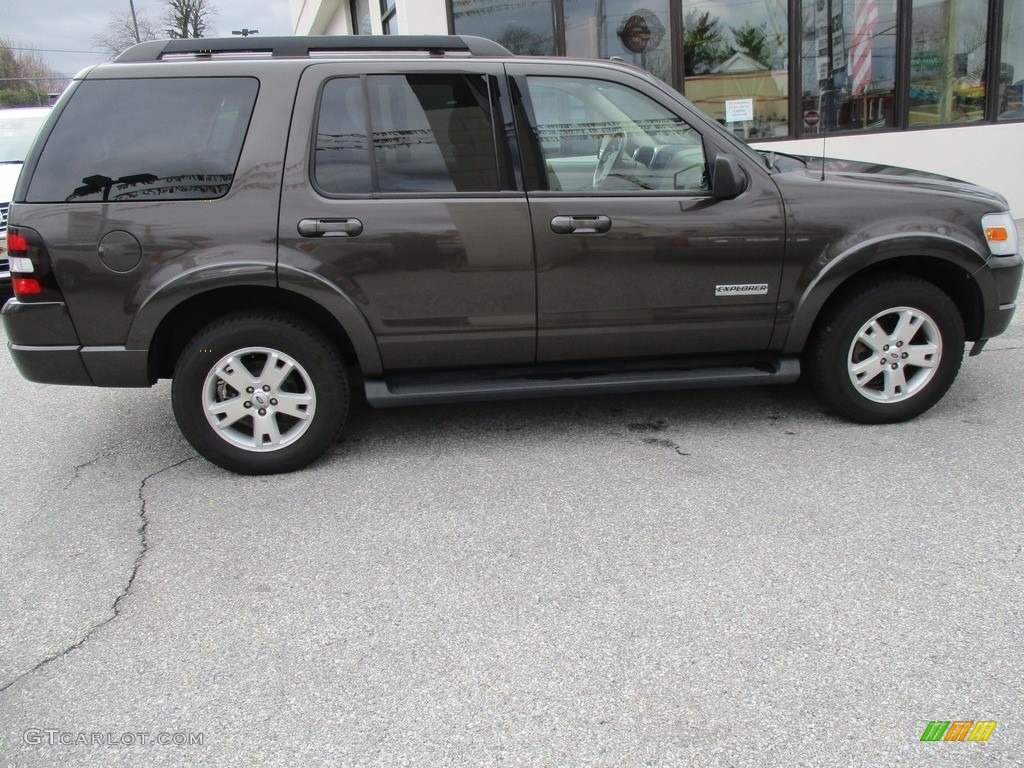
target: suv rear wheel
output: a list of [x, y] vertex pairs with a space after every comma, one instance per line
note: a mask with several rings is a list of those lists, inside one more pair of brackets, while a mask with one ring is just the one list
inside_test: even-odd
[[890, 276], [863, 283], [851, 291], [823, 317], [808, 343], [807, 365], [812, 386], [821, 403], [848, 418], [862, 423], [894, 423], [912, 418], [931, 408], [947, 391], [956, 377], [963, 358], [965, 333], [962, 319], [953, 301], [935, 285], [915, 277]]
[[295, 316], [268, 310], [237, 312], [207, 325], [186, 345], [175, 366], [172, 391], [173, 410], [182, 433], [200, 454], [221, 467], [244, 474], [267, 474], [291, 471], [314, 461], [330, 446], [344, 424], [348, 406], [348, 379], [337, 350], [320, 330]]

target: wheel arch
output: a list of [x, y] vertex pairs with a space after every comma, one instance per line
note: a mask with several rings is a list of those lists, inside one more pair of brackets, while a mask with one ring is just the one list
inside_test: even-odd
[[[293, 280], [290, 289], [263, 284], [212, 285], [179, 297], [177, 302], [165, 310], [149, 336], [149, 375], [152, 380], [171, 377], [176, 360], [185, 346], [203, 326], [221, 316], [240, 309], [268, 308], [290, 312], [323, 329], [346, 359], [355, 361], [364, 375], [375, 375], [381, 372], [381, 360], [375, 339], [364, 316], [347, 296], [311, 277], [306, 280]], [[137, 321], [132, 330], [136, 332], [146, 324]]]
[[935, 285], [949, 295], [963, 319], [967, 341], [979, 340], [984, 324], [985, 297], [993, 291], [988, 271], [983, 269], [985, 262], [977, 253], [957, 243], [915, 240], [903, 242], [887, 242], [836, 258], [811, 281], [801, 296], [783, 344], [784, 352], [800, 353], [820, 318], [828, 316], [828, 310], [850, 292], [883, 275], [906, 275], [918, 277]]

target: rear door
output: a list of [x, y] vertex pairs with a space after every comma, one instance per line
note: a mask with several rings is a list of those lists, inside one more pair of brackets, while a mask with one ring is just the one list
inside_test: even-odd
[[605, 359], [691, 354], [713, 354], [766, 349], [772, 332], [784, 250], [783, 210], [779, 193], [766, 174], [748, 171], [747, 190], [734, 199], [720, 200], [712, 194], [714, 158], [724, 150], [698, 121], [686, 122], [684, 108], [632, 75], [606, 67], [566, 66], [553, 73], [551, 66], [520, 62], [508, 66], [517, 103], [517, 116], [533, 222], [538, 274], [538, 361]]
[[283, 286], [290, 268], [312, 273], [338, 287], [361, 309], [377, 339], [384, 367], [387, 371], [534, 362], [535, 355], [536, 283], [529, 213], [524, 191], [514, 178], [509, 142], [510, 109], [501, 65], [471, 62], [460, 68], [429, 62], [362, 62], [355, 64], [322, 63], [309, 67], [302, 77], [296, 101], [281, 204], [279, 261]]

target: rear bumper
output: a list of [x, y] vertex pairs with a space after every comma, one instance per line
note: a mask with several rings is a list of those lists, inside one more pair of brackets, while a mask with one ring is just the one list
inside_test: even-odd
[[22, 303], [12, 299], [4, 305], [1, 314], [11, 356], [20, 373], [31, 382], [54, 384], [123, 387], [147, 387], [153, 383], [148, 374], [148, 350], [128, 350], [121, 346], [85, 347], [81, 345], [65, 304], [60, 302]]

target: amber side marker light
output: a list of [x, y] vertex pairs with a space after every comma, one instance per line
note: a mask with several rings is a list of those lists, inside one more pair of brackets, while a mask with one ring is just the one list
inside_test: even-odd
[[1009, 212], [989, 213], [982, 217], [982, 229], [991, 253], [997, 256], [1012, 256], [1018, 252], [1019, 244], [1017, 228], [1013, 218]]

